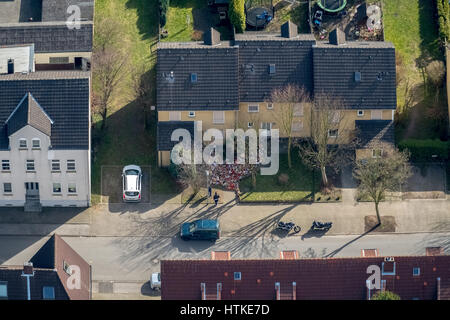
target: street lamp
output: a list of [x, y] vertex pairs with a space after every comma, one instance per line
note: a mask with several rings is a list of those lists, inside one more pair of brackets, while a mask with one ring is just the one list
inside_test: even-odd
[[210, 190], [209, 183], [209, 172], [210, 174], [209, 170], [207, 170], [205, 171], [206, 175], [207, 190], [208, 194], [208, 200], [211, 196], [211, 192], [212, 193]]

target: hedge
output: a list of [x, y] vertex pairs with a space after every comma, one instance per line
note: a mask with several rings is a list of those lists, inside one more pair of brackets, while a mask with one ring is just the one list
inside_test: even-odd
[[[400, 150], [408, 149], [411, 153], [411, 161], [416, 162], [441, 161], [449, 159], [449, 153], [450, 141], [430, 140], [432, 139], [424, 140], [409, 139], [403, 141], [398, 144]], [[437, 155], [437, 157], [432, 157], [433, 155]]]
[[229, 12], [228, 12], [231, 24], [235, 27], [236, 32], [241, 33], [245, 30], [246, 23], [245, 10], [245, 0], [230, 0], [229, 7]]
[[449, 23], [450, 15], [449, 4], [448, 0], [436, 0], [437, 4], [438, 21], [439, 27], [439, 35], [442, 41], [447, 41], [450, 37], [450, 21]]
[[160, 26], [163, 27], [166, 25], [167, 19], [167, 10], [168, 12], [169, 4], [170, 0], [159, 0], [159, 4], [160, 22]]

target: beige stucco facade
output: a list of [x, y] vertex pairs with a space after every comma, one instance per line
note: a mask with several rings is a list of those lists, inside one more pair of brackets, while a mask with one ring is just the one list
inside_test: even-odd
[[62, 52], [58, 53], [35, 53], [35, 64], [50, 64], [50, 58], [58, 58], [67, 57], [68, 59], [68, 63], [72, 64], [75, 63], [75, 59], [76, 57], [85, 58], [89, 60], [91, 59], [92, 53], [90, 52]]

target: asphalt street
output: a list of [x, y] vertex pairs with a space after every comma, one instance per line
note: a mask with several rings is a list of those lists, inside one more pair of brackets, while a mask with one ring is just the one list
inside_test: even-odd
[[[426, 246], [441, 246], [448, 255], [450, 251], [450, 233], [417, 233], [415, 234], [394, 234], [354, 236], [327, 236], [303, 238], [299, 236], [281, 237], [276, 236], [251, 238], [247, 237], [223, 237], [214, 244], [210, 242], [195, 241], [185, 242], [177, 237], [170, 238], [164, 237], [63, 237], [74, 249], [93, 266], [93, 281], [148, 281], [151, 272], [159, 271], [159, 263], [161, 259], [210, 259], [212, 250], [230, 250], [232, 259], [245, 258], [278, 258], [280, 250], [298, 250], [302, 258], [329, 257], [359, 257], [362, 249], [378, 248], [382, 256], [399, 255], [424, 255]], [[46, 241], [48, 237], [24, 236], [0, 236], [0, 264], [9, 265], [21, 265], [31, 257]]]

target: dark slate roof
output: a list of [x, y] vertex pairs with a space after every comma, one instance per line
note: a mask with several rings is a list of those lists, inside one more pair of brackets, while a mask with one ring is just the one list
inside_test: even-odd
[[[276, 299], [275, 283], [280, 283], [280, 296], [285, 299], [293, 299], [293, 282], [296, 282], [295, 292], [297, 300], [309, 299], [314, 300], [366, 300], [369, 293], [365, 282], [368, 278], [367, 269], [369, 265], [375, 265], [381, 268], [384, 263], [387, 272], [388, 266], [383, 257], [365, 257], [361, 258], [314, 258], [290, 260], [274, 259], [220, 260], [161, 260], [161, 300], [201, 300], [201, 283], [205, 283], [206, 297], [217, 297], [217, 283], [222, 283], [221, 298], [225, 300], [272, 300]], [[415, 298], [422, 300], [436, 299], [438, 291], [437, 278], [441, 278], [441, 299], [448, 298], [448, 286], [450, 282], [450, 256], [395, 256], [395, 275], [382, 275], [382, 279], [386, 281], [386, 289], [399, 295], [403, 301]], [[413, 276], [413, 267], [420, 267], [420, 276]], [[234, 280], [234, 272], [241, 272], [241, 280]], [[370, 296], [374, 293], [372, 289]]]
[[385, 143], [394, 144], [395, 137], [393, 121], [389, 120], [356, 120], [355, 123], [356, 129], [358, 130], [359, 146], [363, 148], [367, 148], [371, 147], [375, 143], [380, 142]]
[[9, 117], [6, 122], [7, 126], [7, 130], [8, 136], [23, 128], [24, 126], [29, 125], [49, 136], [51, 136], [51, 125], [53, 122], [52, 120], [46, 113], [32, 95], [28, 92], [23, 98], [16, 108]]
[[[324, 92], [336, 96], [341, 97], [346, 107], [356, 109], [396, 109], [396, 79], [395, 50], [392, 44], [387, 42], [358, 42], [354, 41], [338, 46], [327, 43], [319, 43], [313, 47], [314, 75], [314, 95]], [[359, 72], [361, 77], [361, 82], [355, 82], [355, 72]]]
[[[229, 43], [223, 42], [218, 45], [212, 46], [194, 42], [195, 43], [159, 43], [157, 53], [157, 104], [158, 110], [237, 110], [239, 106], [238, 91], [238, 49], [229, 45]], [[197, 73], [197, 83], [191, 83], [191, 73]], [[170, 79], [170, 72], [173, 72], [173, 79]]]
[[0, 76], [0, 150], [7, 150], [9, 144], [7, 129], [5, 122], [12, 113], [19, 103], [28, 92], [38, 101], [40, 106], [45, 112], [54, 122], [51, 129], [51, 141], [53, 149], [72, 149], [87, 150], [89, 147], [89, 132], [90, 128], [89, 109], [90, 108], [89, 99], [90, 90], [89, 85], [89, 73], [83, 72], [77, 72], [75, 78], [69, 78], [65, 75], [58, 77], [62, 72], [38, 72], [31, 73], [28, 81], [26, 75], [18, 74], [16, 80], [14, 75]]
[[93, 23], [82, 22], [80, 30], [67, 28], [66, 23], [45, 23], [37, 22], [35, 23], [28, 23], [6, 24], [0, 25], [0, 45], [5, 45], [34, 44], [36, 53], [71, 52], [92, 52], [93, 28]]
[[[271, 35], [266, 37], [248, 36], [244, 35], [238, 38], [235, 42], [239, 47], [239, 94], [241, 102], [257, 102], [267, 100], [274, 89], [289, 84], [294, 84], [304, 87], [308, 92], [312, 93], [313, 87], [313, 73], [312, 52], [311, 47], [316, 42], [312, 39], [307, 41], [308, 37], [300, 36], [292, 38], [284, 38], [280, 36]], [[275, 74], [269, 74], [269, 64], [275, 64]]]
[[[30, 278], [31, 282], [31, 300], [37, 300], [42, 299], [42, 286], [51, 286], [55, 287], [55, 300], [86, 300], [90, 299], [90, 265], [57, 234], [53, 234], [47, 241], [30, 260], [33, 264], [35, 275]], [[27, 291], [26, 278], [21, 276], [23, 268], [18, 266], [0, 266], [0, 281], [8, 281], [8, 299], [18, 299], [23, 300], [27, 299]], [[80, 268], [81, 284], [81, 289], [69, 289], [67, 286], [67, 280], [69, 276], [63, 269], [64, 261], [69, 265], [75, 265]]]
[[72, 5], [76, 5], [80, 8], [82, 21], [92, 21], [94, 12], [94, 0], [42, 0], [42, 21], [65, 21], [72, 15], [67, 13], [68, 7]]
[[171, 151], [174, 146], [179, 142], [175, 141], [171, 141], [171, 137], [172, 133], [175, 129], [187, 129], [190, 133], [192, 139], [194, 136], [194, 121], [160, 121], [157, 125], [157, 151]]
[[[55, 300], [68, 300], [69, 298], [56, 272], [50, 269], [42, 269], [34, 268], [34, 277], [30, 277], [30, 290], [31, 300], [43, 300], [43, 287], [48, 286], [55, 287]], [[27, 300], [27, 281], [26, 277], [21, 276], [23, 268], [21, 267], [12, 267], [4, 268], [0, 267], [0, 281], [7, 281], [7, 292], [9, 300]]]

